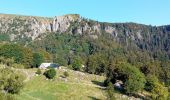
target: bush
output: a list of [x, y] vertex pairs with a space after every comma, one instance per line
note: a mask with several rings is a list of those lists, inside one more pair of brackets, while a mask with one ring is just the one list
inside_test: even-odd
[[108, 93], [107, 99], [110, 100], [116, 100], [115, 96], [114, 95], [114, 88], [112, 83], [110, 82], [109, 81], [107, 88], [106, 87], [107, 91], [107, 95]]
[[34, 67], [38, 68], [40, 65], [44, 60], [44, 58], [42, 54], [38, 53], [33, 53], [33, 67]]
[[87, 68], [86, 66], [87, 73], [88, 72], [94, 74], [98, 74], [99, 75], [100, 74], [101, 76], [102, 72], [103, 74], [105, 69], [103, 68], [106, 68], [108, 64], [108, 62], [106, 56], [100, 53], [95, 53], [94, 55], [90, 55], [88, 58]]
[[55, 69], [53, 68], [50, 69], [44, 72], [44, 75], [49, 79], [53, 79], [55, 77], [56, 73]]
[[117, 80], [121, 80], [124, 84], [124, 89], [127, 94], [134, 94], [144, 89], [144, 88], [146, 81], [145, 77], [143, 73], [141, 73], [139, 69], [127, 63], [120, 63], [122, 64], [117, 64], [113, 70], [109, 70], [112, 71], [108, 73], [111, 73], [106, 76], [108, 77], [107, 80], [105, 82], [106, 85], [108, 82], [112, 82], [113, 83]]
[[65, 78], [66, 77], [70, 76], [69, 75], [69, 74], [66, 70], [64, 73]]
[[19, 91], [23, 88], [24, 82], [23, 84], [24, 76], [22, 74], [18, 73], [15, 72], [8, 68], [2, 68], [4, 69], [0, 69], [0, 79], [2, 82], [2, 84], [0, 84], [1, 89], [7, 92], [8, 93], [15, 94], [19, 93]]
[[168, 90], [164, 85], [160, 83], [157, 77], [153, 75], [148, 75], [146, 79], [147, 79], [147, 83], [145, 85], [145, 90], [146, 90], [152, 93], [152, 99], [165, 100], [168, 98]]
[[5, 58], [6, 65], [8, 66], [12, 66], [13, 63], [14, 65], [14, 59], [7, 58], [6, 60]]
[[42, 70], [38, 68], [36, 74], [40, 75], [42, 72], [40, 71]]
[[151, 90], [152, 95], [152, 99], [157, 100], [169, 100], [167, 99], [168, 97], [168, 89], [161, 84], [159, 83], [155, 83], [152, 91]]
[[24, 65], [15, 63], [11, 65], [13, 66], [11, 67], [15, 68], [19, 68], [23, 69], [24, 67]]
[[119, 70], [123, 76], [127, 77], [128, 78], [124, 80], [125, 84], [125, 89], [126, 93], [130, 94], [135, 93], [141, 90], [143, 90], [145, 85], [146, 81], [144, 74], [139, 71], [139, 69], [135, 68], [137, 67], [132, 66], [129, 64], [121, 64], [120, 66], [120, 70]]
[[6, 91], [13, 94], [19, 93], [20, 89], [23, 88], [23, 80], [19, 78], [20, 76], [16, 74], [17, 75], [12, 75], [7, 81], [7, 83], [4, 88], [5, 90]]
[[73, 70], [80, 70], [81, 68], [81, 60], [77, 58], [75, 59], [74, 60], [72, 64], [72, 66]]
[[8, 66], [12, 66], [13, 63], [14, 65], [14, 59], [12, 58], [8, 58], [0, 57], [0, 63], [4, 64]]
[[15, 95], [3, 93], [0, 92], [0, 100], [16, 100], [14, 96]]

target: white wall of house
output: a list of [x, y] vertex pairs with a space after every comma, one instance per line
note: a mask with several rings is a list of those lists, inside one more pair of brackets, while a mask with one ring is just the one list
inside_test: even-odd
[[43, 63], [38, 67], [41, 69], [45, 69], [49, 67], [50, 66], [56, 68], [60, 67], [56, 64], [52, 63]]

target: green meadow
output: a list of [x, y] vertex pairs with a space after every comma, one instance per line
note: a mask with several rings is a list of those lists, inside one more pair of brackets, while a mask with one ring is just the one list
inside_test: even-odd
[[[52, 80], [48, 80], [44, 77], [46, 76], [40, 75], [38, 76], [34, 74], [36, 70], [36, 69], [27, 69], [21, 71], [27, 72], [28, 76], [26, 80], [25, 85], [20, 94], [16, 95], [15, 95], [17, 100], [91, 100], [98, 99], [102, 100], [106, 99], [106, 97], [105, 88], [99, 85], [105, 79], [103, 76], [99, 76], [85, 73], [74, 71], [66, 69], [58, 69], [57, 72], [56, 78]], [[69, 77], [65, 78], [63, 78], [63, 74], [66, 70], [69, 74]]]

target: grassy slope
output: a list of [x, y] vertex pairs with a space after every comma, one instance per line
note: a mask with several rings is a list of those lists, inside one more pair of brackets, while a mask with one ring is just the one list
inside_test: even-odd
[[[84, 74], [80, 72], [76, 72], [71, 70], [66, 69], [60, 69], [58, 70], [57, 71], [57, 75], [55, 79], [53, 80], [46, 80], [46, 79], [43, 75], [37, 76], [32, 76], [30, 80], [26, 82], [26, 84], [24, 88], [19, 95], [16, 95], [17, 100], [82, 100], [101, 99], [106, 99], [106, 94], [103, 88], [98, 85], [97, 85], [90, 81], [95, 81], [100, 83], [100, 82], [104, 80], [104, 77], [100, 76], [92, 75], [88, 74]], [[68, 71], [70, 76], [67, 79], [67, 81], [64, 81], [60, 76], [64, 74], [62, 73], [66, 70]], [[30, 75], [34, 73], [36, 70], [35, 68], [34, 70], [30, 70], [28, 71]]]

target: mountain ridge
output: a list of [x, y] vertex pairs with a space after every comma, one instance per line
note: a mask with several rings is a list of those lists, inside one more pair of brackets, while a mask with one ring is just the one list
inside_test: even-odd
[[[107, 24], [107, 27], [103, 30], [106, 32], [111, 34], [114, 33], [115, 28], [111, 26], [114, 24], [135, 24], [145, 26], [150, 26], [148, 25], [141, 24], [135, 23], [114, 23], [104, 22], [100, 22], [82, 17], [78, 14], [69, 14], [61, 16], [57, 16], [53, 18], [42, 17], [34, 16], [15, 15], [12, 14], [0, 14], [0, 26], [4, 29], [0, 29], [1, 34], [2, 33], [13, 33], [17, 29], [17, 25], [13, 25], [16, 26], [11, 29], [9, 25], [2, 25], [2, 23], [13, 24], [15, 24], [13, 20], [17, 20], [19, 21], [15, 23], [22, 24], [20, 27], [23, 28], [18, 31], [19, 34], [22, 29], [24, 31], [24, 29], [28, 28], [28, 30], [24, 32], [22, 32], [23, 35], [24, 33], [27, 37], [31, 37], [33, 41], [36, 37], [38, 37], [41, 33], [50, 32], [66, 32], [69, 27], [70, 29], [70, 23], [75, 22], [73, 23], [78, 22], [75, 24], [80, 24], [76, 26], [74, 25], [72, 26], [75, 28], [76, 28], [81, 24], [81, 26], [85, 26], [83, 28], [81, 27], [80, 26], [77, 30], [73, 29], [68, 31], [75, 31], [80, 34], [81, 34], [89, 29], [91, 30], [87, 33], [94, 33], [94, 31], [98, 31], [96, 32], [101, 33], [101, 24]], [[10, 36], [10, 40], [14, 41], [13, 40], [14, 35], [13, 34], [11, 38]], [[91, 21], [93, 25], [88, 25], [86, 24], [90, 24]], [[84, 21], [84, 23], [79, 23], [83, 21]], [[27, 26], [28, 27], [23, 27], [23, 26]], [[13, 30], [13, 31], [10, 32], [10, 30]], [[31, 24], [30, 26], [27, 24]], [[93, 32], [91, 31], [92, 29], [93, 31]], [[24, 22], [19, 22], [22, 21]], [[7, 27], [2, 27], [5, 26]], [[29, 35], [32, 34], [31, 36]], [[29, 32], [30, 31], [32, 32]]]
[[73, 13], [60, 15], [52, 16], [45, 16], [31, 15], [18, 14], [14, 14], [0, 13], [0, 17], [1, 15], [8, 16], [15, 16], [26, 17], [30, 17], [43, 18], [52, 19], [56, 17], [62, 16], [73, 15], [77, 15], [82, 17], [83, 18], [89, 19], [95, 21], [102, 23], [118, 24], [125, 23], [133, 23], [142, 25], [151, 26], [161, 27], [162, 26], [166, 26], [170, 25], [170, 24], [156, 25], [148, 24], [137, 22], [130, 21], [124, 22], [115, 22], [103, 21], [99, 21], [95, 19], [90, 18], [79, 15], [81, 14]]
[[1, 16], [0, 14], [0, 40], [2, 41], [21, 42], [21, 41], [25, 44], [26, 44], [31, 41], [33, 41], [37, 39], [42, 39], [42, 37], [44, 37], [49, 33], [57, 33], [61, 34], [62, 33], [66, 33], [74, 35], [74, 34], [85, 35], [92, 37], [93, 39], [97, 39], [101, 34], [110, 34], [116, 42], [117, 42], [124, 45], [130, 45], [131, 43], [136, 44], [138, 48], [143, 49], [144, 47], [147, 51], [147, 49], [152, 50], [158, 49], [168, 51], [170, 50], [170, 40], [169, 42], [170, 34], [170, 25], [160, 26], [154, 26], [141, 24], [133, 23], [116, 23], [100, 22], [89, 19], [82, 17], [78, 14], [69, 14], [62, 16], [57, 16], [51, 19], [46, 18], [42, 17], [24, 16], [25, 17], [14, 15], [10, 15], [10, 16], [2, 14]]

